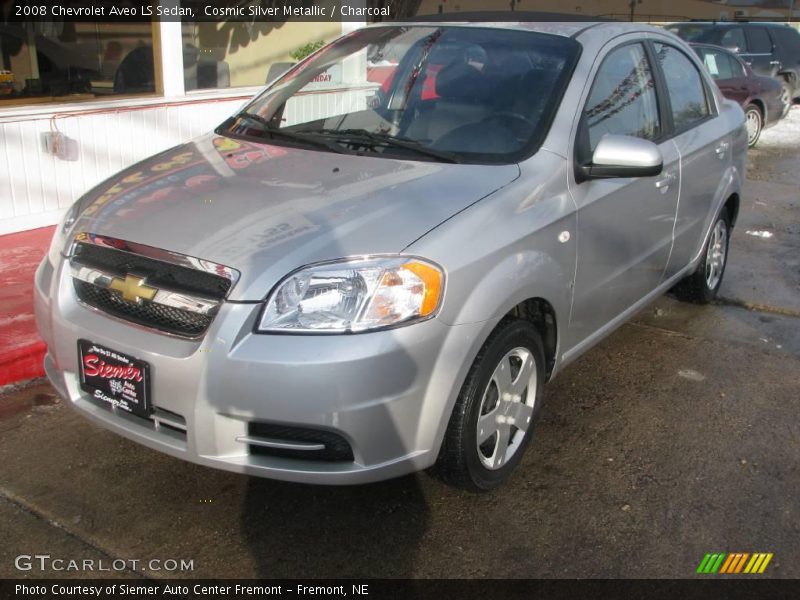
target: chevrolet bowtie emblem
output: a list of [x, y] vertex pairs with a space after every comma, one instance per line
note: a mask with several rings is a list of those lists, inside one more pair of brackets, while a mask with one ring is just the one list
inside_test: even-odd
[[122, 279], [118, 277], [114, 277], [111, 281], [109, 288], [121, 293], [123, 299], [130, 302], [139, 303], [143, 300], [152, 301], [158, 291], [156, 288], [145, 285], [144, 278], [139, 277], [128, 274]]

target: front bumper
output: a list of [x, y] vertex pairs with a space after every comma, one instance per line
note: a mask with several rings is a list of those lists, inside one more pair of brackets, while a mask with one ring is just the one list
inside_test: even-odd
[[[327, 484], [362, 483], [390, 478], [425, 468], [434, 464], [455, 398], [489, 323], [448, 326], [435, 319], [407, 327], [355, 335], [265, 335], [252, 333], [261, 305], [250, 303], [225, 303], [202, 339], [192, 340], [169, 336], [109, 317], [77, 301], [66, 261], [55, 267], [45, 258], [36, 272], [35, 299], [37, 324], [48, 347], [44, 368], [52, 384], [71, 405], [94, 422], [143, 445], [192, 462], [231, 471], [291, 481]], [[149, 362], [151, 369], [151, 398], [156, 411], [153, 420], [137, 417], [95, 401], [79, 386], [77, 340], [81, 337]], [[248, 424], [258, 422], [332, 432], [345, 439], [352, 449], [353, 461], [322, 461], [255, 454], [244, 440], [248, 438]]]

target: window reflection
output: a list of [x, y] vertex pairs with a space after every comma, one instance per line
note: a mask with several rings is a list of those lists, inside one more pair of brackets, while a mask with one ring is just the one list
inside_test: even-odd
[[672, 107], [673, 121], [676, 129], [683, 129], [695, 122], [708, 116], [710, 112], [701, 76], [698, 70], [688, 57], [674, 47], [660, 44], [656, 44], [656, 52], [666, 80], [667, 88]]
[[9, 0], [0, 0], [0, 9], [4, 18], [0, 28], [0, 103], [6, 104], [63, 101], [77, 101], [122, 94], [154, 93], [156, 89], [153, 64], [153, 29], [151, 23], [143, 22], [108, 23], [49, 20], [15, 20], [11, 17], [14, 3]]
[[640, 44], [630, 44], [615, 50], [609, 54], [598, 71], [587, 105], [584, 115], [588, 129], [590, 145], [592, 152], [604, 134], [626, 135], [655, 140], [660, 134], [661, 128], [658, 112], [652, 72], [643, 48]]

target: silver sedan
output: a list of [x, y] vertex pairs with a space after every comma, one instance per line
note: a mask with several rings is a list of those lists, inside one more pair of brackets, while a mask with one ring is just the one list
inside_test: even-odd
[[344, 36], [296, 65], [211, 133], [132, 166], [88, 193], [67, 212], [36, 275], [37, 322], [49, 349], [44, 363], [52, 384], [73, 407], [96, 423], [143, 445], [210, 467], [285, 480], [329, 484], [365, 483], [432, 467], [445, 481], [470, 490], [491, 490], [509, 477], [530, 441], [548, 380], [653, 299], [671, 288], [688, 301], [709, 302], [719, 290], [740, 203], [747, 141], [742, 109], [722, 97], [692, 50], [669, 32], [638, 24], [545, 23], [461, 24], [415, 22], [372, 26]]

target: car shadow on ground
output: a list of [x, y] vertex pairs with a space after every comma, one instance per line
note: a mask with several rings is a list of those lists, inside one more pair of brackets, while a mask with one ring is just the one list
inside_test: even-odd
[[339, 487], [306, 485], [251, 478], [248, 483], [241, 516], [241, 532], [254, 560], [255, 576], [263, 578], [292, 578], [310, 576], [317, 578], [370, 577], [411, 577], [417, 552], [428, 524], [429, 511], [417, 476], [409, 476], [369, 485]]

